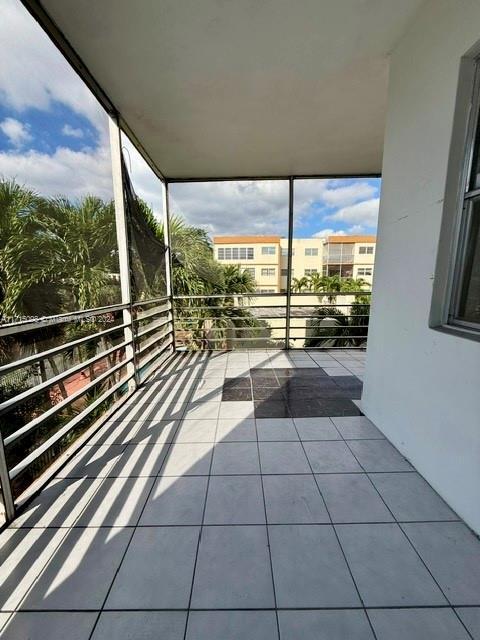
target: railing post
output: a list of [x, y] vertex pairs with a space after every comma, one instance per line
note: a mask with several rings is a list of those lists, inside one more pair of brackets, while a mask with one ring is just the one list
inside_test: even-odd
[[294, 181], [293, 177], [289, 177], [289, 198], [288, 221], [288, 245], [287, 268], [286, 308], [286, 315], [285, 348], [287, 351], [290, 347], [289, 343], [290, 337], [290, 320], [291, 298], [292, 263], [293, 226], [294, 204]]
[[166, 251], [165, 257], [166, 283], [166, 295], [168, 296], [170, 303], [170, 308], [169, 317], [171, 322], [172, 338], [172, 350], [174, 353], [176, 349], [175, 338], [174, 298], [172, 278], [172, 256], [170, 230], [169, 201], [169, 191], [167, 182], [162, 183], [162, 202], [164, 222], [164, 239]]
[[0, 433], [0, 482], [3, 501], [5, 512], [6, 523], [11, 522], [15, 516], [15, 507], [7, 464], [6, 459], [3, 437]]
[[109, 118], [110, 146], [112, 165], [113, 188], [117, 239], [119, 255], [119, 266], [122, 304], [128, 304], [129, 308], [123, 310], [123, 322], [128, 325], [124, 330], [125, 341], [130, 342], [125, 348], [126, 357], [131, 360], [127, 365], [127, 373], [134, 376], [128, 382], [129, 390], [135, 390], [139, 383], [139, 374], [136, 362], [134, 338], [135, 333], [131, 290], [130, 263], [128, 229], [125, 206], [123, 183], [123, 176], [121, 146], [121, 133], [118, 124], [113, 118]]

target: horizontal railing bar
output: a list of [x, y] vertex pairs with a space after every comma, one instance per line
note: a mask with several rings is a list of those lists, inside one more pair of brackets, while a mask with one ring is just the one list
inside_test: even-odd
[[20, 404], [25, 400], [39, 394], [69, 377], [74, 374], [79, 372], [98, 361], [116, 351], [126, 347], [132, 342], [128, 340], [108, 349], [97, 355], [47, 380], [7, 400], [0, 404], [0, 416]]
[[137, 356], [140, 355], [149, 348], [153, 347], [157, 343], [159, 343], [166, 337], [173, 334], [173, 330], [171, 329], [158, 336], [155, 336], [145, 343], [146, 344], [139, 345], [139, 347], [136, 351]]
[[[231, 331], [260, 330], [270, 330], [277, 331], [286, 329], [285, 324], [280, 326], [270, 327], [247, 327], [249, 326], [241, 327], [222, 327], [200, 328], [191, 331], [201, 332], [218, 331]], [[189, 331], [189, 329], [185, 329], [184, 331]], [[297, 328], [302, 329], [302, 326]], [[179, 330], [177, 327], [177, 333]], [[292, 328], [295, 329], [295, 327]]]
[[94, 387], [128, 364], [133, 360], [133, 356], [129, 357], [108, 370], [70, 396], [59, 403], [53, 406], [42, 414], [5, 438], [4, 442], [7, 446], [39, 426], [48, 419], [68, 406], [87, 393]]
[[143, 301], [139, 301], [132, 303], [132, 307], [135, 308], [140, 307], [146, 305], [162, 302], [170, 300], [168, 296], [164, 296], [162, 297], [156, 298]]
[[[285, 304], [272, 304], [267, 306], [263, 305], [254, 305], [254, 304], [247, 307], [241, 307], [236, 305], [232, 306], [225, 307], [221, 305], [206, 305], [190, 307], [185, 307], [175, 308], [175, 313], [181, 316], [181, 314], [190, 309], [193, 311], [197, 311], [200, 309], [228, 309], [232, 311], [248, 311], [251, 309], [285, 309]], [[316, 306], [314, 305], [308, 305], [311, 306]]]
[[0, 377], [12, 371], [29, 365], [30, 363], [45, 359], [62, 352], [89, 342], [92, 340], [100, 338], [130, 326], [128, 322], [124, 324], [118, 325], [97, 333], [66, 343], [45, 351], [33, 354], [32, 355], [5, 365], [0, 366]]
[[129, 381], [135, 374], [132, 372], [104, 393], [70, 421], [61, 429], [46, 441], [12, 469], [9, 474], [11, 481], [23, 471], [27, 468], [39, 457], [49, 449], [101, 404]]
[[163, 344], [161, 348], [153, 353], [148, 355], [143, 362], [140, 362], [138, 366], [142, 368], [149, 364], [152, 360], [160, 355], [169, 347], [173, 344], [173, 339], [171, 335], [169, 340]]
[[[211, 342], [218, 342], [239, 341], [255, 341], [262, 340], [266, 341], [279, 340], [284, 340], [285, 338], [284, 336], [282, 337], [266, 336], [264, 337], [239, 337], [217, 338], [213, 338], [205, 340]], [[206, 341], [202, 338], [190, 338], [190, 342]]]
[[148, 327], [137, 332], [135, 337], [138, 339], [147, 334], [170, 323], [171, 323], [171, 318], [166, 319], [158, 322], [149, 326]]
[[[253, 298], [262, 297], [266, 298], [270, 297], [274, 298], [279, 297], [286, 297], [287, 293], [265, 293], [256, 292], [252, 293], [241, 293], [219, 294], [213, 294], [185, 296], [174, 295], [173, 300], [185, 300], [227, 298]], [[325, 296], [329, 295], [334, 296], [350, 296], [371, 295], [372, 291], [363, 291], [358, 291], [347, 292], [343, 291], [339, 292], [331, 291], [318, 291], [296, 292], [291, 293], [292, 296]]]
[[[314, 350], [323, 351], [344, 350], [342, 351], [349, 350], [361, 350], [365, 351], [367, 347], [359, 345], [359, 346], [350, 345], [348, 346], [321, 346], [317, 347], [311, 346], [307, 347], [301, 346], [290, 348], [290, 350], [306, 350], [310, 351]], [[350, 375], [356, 375], [355, 373]]]
[[270, 297], [286, 297], [286, 293], [265, 293], [255, 292], [253, 293], [240, 293], [218, 294], [192, 295], [174, 295], [173, 300], [206, 299], [210, 298], [215, 299], [225, 298], [230, 299], [235, 297], [242, 298]]
[[[148, 370], [149, 367], [154, 367], [146, 373], [142, 381], [142, 385], [152, 374], [152, 373], [162, 366], [164, 363], [168, 362], [172, 355], [172, 353], [166, 353], [162, 359], [158, 362], [153, 362], [153, 357], [151, 362], [150, 360], [147, 364], [140, 367], [142, 375], [143, 375], [146, 368]], [[157, 356], [162, 354], [156, 354]]]
[[84, 319], [86, 317], [99, 315], [106, 313], [120, 311], [128, 308], [130, 306], [122, 303], [115, 305], [111, 305], [90, 309], [66, 313], [53, 316], [43, 316], [34, 320], [25, 320], [12, 323], [8, 323], [0, 324], [0, 337], [17, 333], [21, 331], [28, 331], [48, 326], [54, 326], [68, 322]]
[[359, 335], [361, 336], [353, 335], [354, 336], [348, 335], [340, 335], [329, 335], [325, 336], [321, 335], [309, 335], [291, 336], [291, 339], [301, 340], [314, 339], [320, 339], [324, 340], [335, 339], [367, 339], [367, 335]]
[[160, 314], [162, 313], [169, 312], [171, 309], [170, 304], [166, 304], [168, 305], [163, 305], [163, 307], [161, 308], [151, 310], [143, 313], [134, 318], [134, 322], [138, 322]]
[[[285, 309], [286, 305], [267, 305], [231, 306], [227, 306], [229, 307], [214, 305], [200, 306], [187, 307], [175, 308], [176, 314], [180, 316], [190, 310], [192, 311], [205, 310], [228, 309], [234, 311], [248, 311], [251, 309]], [[331, 303], [325, 303], [319, 302], [318, 304], [298, 305], [291, 305], [291, 308], [300, 308], [305, 309], [321, 307], [331, 308], [348, 307], [354, 306], [354, 303], [339, 304]], [[370, 303], [358, 303], [361, 305], [370, 307]]]

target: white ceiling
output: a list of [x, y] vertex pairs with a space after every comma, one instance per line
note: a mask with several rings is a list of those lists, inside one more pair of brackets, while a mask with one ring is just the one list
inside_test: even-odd
[[378, 173], [381, 169], [389, 54], [423, 0], [116, 0], [43, 0], [42, 4], [69, 41], [163, 175], [170, 178]]

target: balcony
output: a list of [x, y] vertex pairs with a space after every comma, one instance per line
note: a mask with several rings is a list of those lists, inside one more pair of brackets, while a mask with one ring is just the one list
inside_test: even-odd
[[261, 2], [75, 2], [71, 0], [2, 0], [0, 99], [0, 636], [6, 640], [401, 640], [479, 640], [480, 618], [480, 404], [479, 241], [480, 4], [464, 0], [453, 3], [418, 0]]
[[2, 534], [1, 594], [3, 638], [26, 638], [38, 624], [64, 638], [74, 627], [77, 638], [146, 637], [221, 639], [231, 637], [266, 639], [316, 637], [323, 630], [342, 628], [342, 637], [377, 638], [386, 629], [414, 623], [424, 629], [445, 628], [452, 637], [465, 637], [476, 605], [480, 604], [480, 543], [463, 523], [361, 411], [360, 394], [365, 352], [354, 350], [284, 352], [260, 350], [222, 353], [183, 353], [172, 357], [66, 461], [53, 479]]

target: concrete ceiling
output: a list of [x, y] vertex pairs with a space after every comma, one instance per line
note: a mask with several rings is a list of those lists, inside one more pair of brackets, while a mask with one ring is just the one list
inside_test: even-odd
[[43, 7], [58, 26], [162, 174], [169, 178], [363, 174], [381, 171], [388, 72], [388, 56], [423, 0], [136, 0], [42, 0]]

